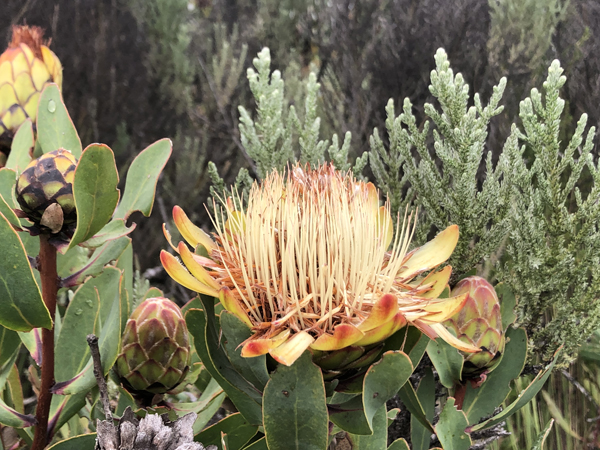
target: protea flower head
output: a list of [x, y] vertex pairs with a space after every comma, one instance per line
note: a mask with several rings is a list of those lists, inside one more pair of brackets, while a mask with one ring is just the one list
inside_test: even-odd
[[123, 337], [121, 354], [117, 358], [115, 369], [127, 389], [134, 393], [141, 393], [162, 394], [174, 388], [182, 382], [189, 369], [190, 355], [189, 337], [187, 328], [179, 307], [169, 299], [160, 297], [145, 300], [135, 309], [127, 322]]
[[25, 215], [33, 222], [36, 233], [47, 232], [54, 234], [61, 232], [66, 232], [71, 237], [77, 218], [72, 186], [77, 160], [68, 150], [59, 149], [44, 154], [30, 163], [19, 177], [16, 186], [16, 197]]
[[458, 282], [452, 291], [451, 295], [461, 295], [466, 293], [468, 297], [463, 308], [452, 317], [444, 323], [459, 339], [467, 343], [481, 348], [481, 352], [466, 355], [462, 374], [474, 376], [493, 370], [500, 360], [505, 344], [505, 340], [499, 300], [494, 288], [487, 280], [478, 276], [471, 276]]
[[[450, 267], [435, 271], [451, 254], [458, 240], [458, 226], [450, 226], [421, 248], [408, 251], [415, 221], [411, 215], [399, 221], [395, 233], [388, 202], [380, 208], [378, 190], [370, 183], [358, 182], [351, 174], [336, 171], [332, 165], [325, 164], [315, 169], [296, 165], [284, 174], [273, 172], [262, 182], [252, 186], [244, 209], [236, 210], [232, 198], [225, 200], [213, 219], [216, 232], [213, 239], [190, 221], [181, 208], [175, 207], [173, 211], [174, 223], [191, 248], [181, 241], [175, 248], [183, 263], [166, 251], [161, 252], [162, 265], [173, 279], [191, 290], [219, 298], [224, 307], [248, 325], [255, 334], [242, 345], [242, 356], [249, 357], [269, 353], [280, 363], [290, 365], [309, 347], [317, 351], [332, 351], [352, 346], [364, 347], [384, 340], [409, 322], [433, 338], [439, 336], [465, 351], [479, 351], [476, 347], [463, 343], [446, 330], [441, 323], [459, 310], [466, 300], [466, 295], [443, 299], [436, 298], [444, 289], [452, 272]], [[418, 276], [431, 270], [427, 277]]]
[[14, 26], [12, 40], [5, 52], [0, 57], [0, 149], [7, 153], [14, 134], [21, 124], [28, 118], [35, 122], [37, 111], [37, 107], [40, 94], [47, 83], [54, 82], [60, 87], [62, 83], [62, 67], [58, 58], [47, 46], [43, 38], [43, 31], [40, 27]]

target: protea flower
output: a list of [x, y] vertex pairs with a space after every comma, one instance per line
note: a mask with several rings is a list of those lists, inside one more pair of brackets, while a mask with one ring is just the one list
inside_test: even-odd
[[453, 289], [451, 295], [469, 295], [463, 308], [451, 318], [444, 323], [460, 340], [471, 345], [482, 348], [480, 352], [466, 355], [462, 374], [474, 376], [493, 370], [499, 361], [504, 349], [505, 340], [499, 300], [493, 286], [482, 277], [473, 276], [461, 280]]
[[16, 196], [21, 208], [28, 218], [33, 222], [37, 232], [49, 232], [55, 234], [63, 231], [72, 233], [77, 217], [72, 188], [77, 161], [70, 151], [63, 149], [53, 150], [30, 162], [17, 181], [16, 188]]
[[115, 367], [117, 373], [128, 390], [138, 393], [162, 394], [174, 388], [182, 382], [189, 369], [190, 351], [188, 330], [179, 308], [175, 303], [165, 298], [152, 298], [144, 301], [134, 310], [127, 323], [123, 337], [121, 354], [118, 356]]
[[[213, 219], [216, 232], [213, 239], [190, 221], [181, 208], [176, 206], [173, 211], [174, 223], [192, 250], [182, 241], [175, 248], [184, 264], [166, 251], [161, 252], [162, 265], [173, 279], [191, 290], [219, 298], [224, 307], [248, 325], [255, 332], [242, 346], [242, 356], [249, 357], [269, 353], [280, 363], [291, 365], [308, 347], [318, 352], [339, 350], [350, 346], [365, 347], [382, 341], [410, 322], [432, 338], [439, 336], [464, 351], [479, 351], [476, 347], [463, 343], [446, 330], [441, 323], [456, 313], [466, 301], [466, 294], [444, 299], [437, 298], [447, 284], [451, 271], [450, 267], [435, 271], [451, 254], [458, 240], [458, 226], [450, 226], [424, 246], [409, 252], [409, 245], [414, 229], [412, 214], [398, 221], [395, 237], [389, 202], [380, 208], [378, 190], [370, 183], [359, 182], [349, 173], [340, 173], [327, 164], [314, 169], [295, 166], [285, 174], [273, 172], [260, 184], [254, 183], [244, 210], [235, 210], [232, 198], [225, 200]], [[432, 271], [427, 277], [417, 278], [426, 271]]]
[[28, 118], [35, 122], [37, 111], [37, 107], [40, 94], [47, 83], [54, 82], [60, 87], [62, 82], [62, 67], [58, 58], [47, 46], [43, 39], [43, 31], [40, 27], [14, 26], [12, 40], [7, 50], [0, 57], [0, 151], [8, 153], [13, 135], [22, 123]]

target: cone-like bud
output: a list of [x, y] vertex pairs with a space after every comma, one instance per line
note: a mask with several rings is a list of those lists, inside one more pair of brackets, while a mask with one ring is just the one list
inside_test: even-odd
[[115, 368], [125, 387], [133, 393], [141, 393], [162, 394], [174, 388], [182, 382], [189, 369], [190, 352], [189, 337], [185, 321], [178, 306], [167, 298], [152, 298], [144, 301], [136, 308], [127, 322], [123, 338], [121, 354], [117, 358]]
[[40, 27], [14, 26], [12, 40], [5, 52], [0, 57], [0, 151], [8, 152], [14, 134], [21, 124], [28, 118], [35, 122], [39, 97], [47, 83], [53, 82], [61, 86], [62, 80], [62, 67], [58, 58], [47, 46], [43, 38], [43, 31]]
[[41, 232], [57, 233], [61, 231], [72, 231], [77, 219], [72, 186], [74, 179], [74, 174], [77, 162], [75, 158], [68, 150], [60, 149], [45, 154], [30, 163], [20, 176], [16, 185], [16, 196], [22, 210]]
[[465, 354], [465, 362], [463, 370], [464, 375], [476, 375], [493, 370], [499, 361], [504, 349], [505, 340], [499, 300], [494, 288], [488, 281], [481, 277], [473, 276], [461, 280], [453, 289], [451, 295], [455, 296], [467, 293], [468, 297], [464, 306], [458, 313], [444, 323], [447, 328], [454, 332], [459, 339], [477, 347], [481, 347], [481, 351], [477, 353]]

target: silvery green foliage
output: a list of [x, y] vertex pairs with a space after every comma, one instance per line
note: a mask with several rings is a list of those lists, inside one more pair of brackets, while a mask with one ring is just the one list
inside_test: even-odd
[[[317, 81], [316, 75], [313, 71], [304, 83], [304, 109], [300, 117], [293, 105], [288, 106], [284, 90], [284, 82], [278, 70], [271, 72], [270, 66], [271, 62], [269, 48], [264, 48], [253, 61], [255, 69], [249, 68], [247, 74], [251, 90], [257, 105], [256, 116], [253, 120], [250, 112], [242, 106], [239, 107], [241, 141], [249, 156], [255, 161], [258, 178], [264, 178], [267, 173], [273, 169], [282, 170], [291, 162], [298, 160], [315, 166], [325, 161], [326, 151], [330, 158], [339, 169], [345, 170], [349, 169], [348, 155], [351, 133], [347, 133], [340, 148], [337, 136], [333, 136], [331, 146], [328, 141], [319, 138], [321, 120], [318, 115], [317, 101], [320, 85]], [[359, 174], [366, 162], [365, 157], [356, 161], [355, 169]]]
[[[389, 138], [389, 148], [385, 146], [376, 129], [371, 137], [370, 165], [380, 189], [389, 194], [393, 212], [404, 212], [405, 207], [421, 209], [419, 240], [424, 240], [432, 225], [440, 231], [450, 224], [458, 224], [460, 231], [460, 240], [450, 260], [456, 278], [471, 270], [499, 247], [508, 230], [511, 189], [508, 183], [501, 181], [508, 168], [509, 155], [519, 151], [515, 133], [511, 134], [504, 147], [504, 152], [494, 169], [492, 162], [492, 153], [485, 150], [489, 120], [503, 110], [499, 103], [507, 80], [503, 78], [493, 90], [493, 94], [487, 106], [483, 106], [478, 93], [473, 97], [474, 106], [469, 107], [468, 87], [460, 74], [454, 75], [443, 48], [435, 54], [436, 70], [432, 71], [430, 90], [440, 103], [441, 112], [430, 104], [425, 104], [425, 112], [433, 123], [433, 153], [429, 145], [430, 121], [425, 122], [422, 130], [418, 129], [410, 101], [405, 99], [402, 113], [396, 117], [392, 99], [388, 102], [386, 126]], [[485, 177], [482, 185], [478, 186], [478, 170], [485, 154]]]
[[525, 149], [533, 155], [531, 167], [527, 168], [521, 156], [514, 164], [511, 178], [516, 188], [512, 211], [513, 223], [506, 252], [509, 259], [500, 267], [499, 278], [509, 283], [518, 297], [518, 321], [527, 327], [531, 345], [537, 349], [542, 359], [548, 360], [559, 345], [564, 344], [563, 361], [571, 360], [577, 348], [600, 324], [600, 170], [592, 155], [594, 127], [585, 132], [587, 116], [583, 114], [569, 143], [562, 146], [559, 138], [561, 117], [565, 103], [559, 96], [559, 90], [566, 81], [558, 61], [554, 61], [548, 71], [548, 77], [543, 85], [544, 95], [533, 88], [530, 97], [521, 102], [519, 109], [524, 131], [518, 133]]

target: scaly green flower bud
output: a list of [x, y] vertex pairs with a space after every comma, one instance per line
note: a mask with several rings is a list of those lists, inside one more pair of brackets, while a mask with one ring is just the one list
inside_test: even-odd
[[451, 295], [455, 296], [467, 293], [468, 297], [464, 306], [458, 313], [443, 324], [454, 333], [463, 342], [482, 348], [478, 353], [465, 354], [466, 358], [462, 374], [475, 376], [484, 372], [491, 372], [500, 360], [505, 344], [504, 329], [503, 331], [499, 299], [492, 285], [482, 277], [474, 276], [461, 280], [453, 289]]
[[152, 298], [144, 301], [134, 310], [127, 323], [123, 337], [121, 353], [118, 357], [115, 365], [116, 371], [126, 388], [135, 393], [143, 393], [162, 394], [174, 388], [183, 381], [189, 369], [190, 349], [188, 331], [184, 319], [178, 306], [167, 298]]

